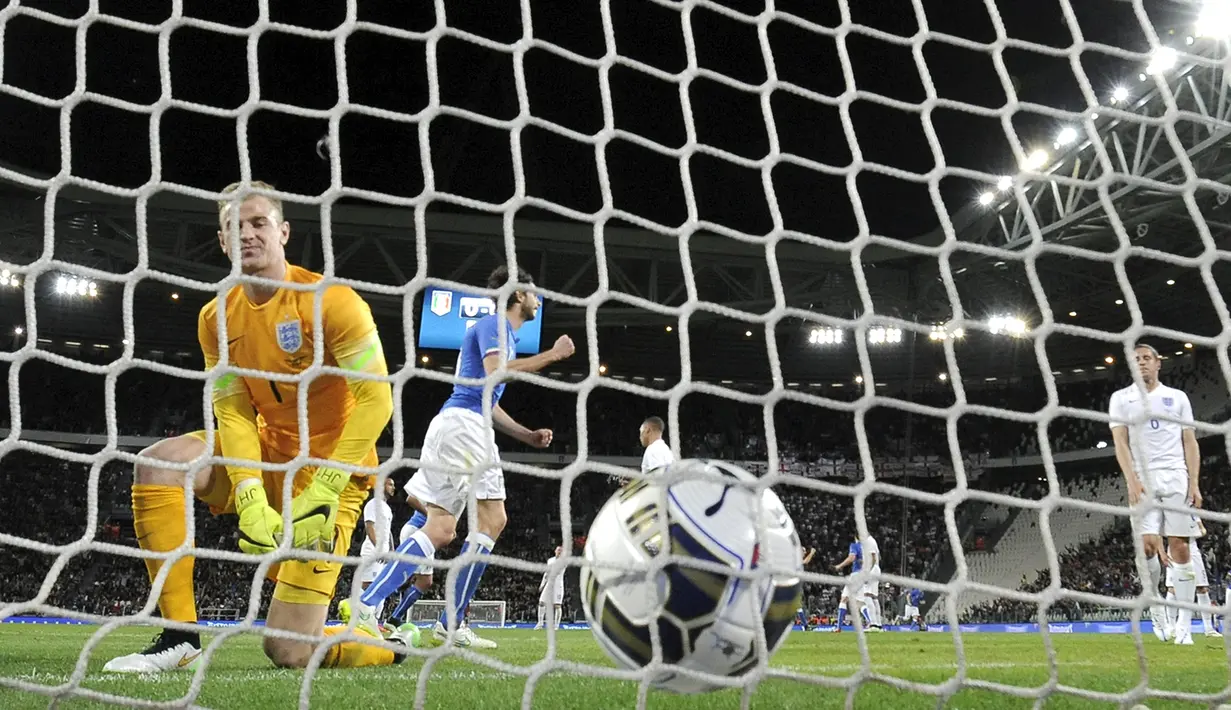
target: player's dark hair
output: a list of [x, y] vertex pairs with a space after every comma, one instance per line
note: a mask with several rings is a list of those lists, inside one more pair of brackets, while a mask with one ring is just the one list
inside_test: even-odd
[[651, 428], [661, 432], [665, 432], [665, 423], [659, 416], [651, 416], [646, 419], [644, 423], [649, 425]]
[[[487, 282], [487, 288], [493, 290], [497, 290], [503, 287], [508, 281], [509, 271], [506, 265], [500, 265], [493, 270], [489, 276]], [[529, 274], [523, 269], [519, 267], [517, 271], [517, 275], [516, 282], [524, 284], [533, 284], [533, 280]]]

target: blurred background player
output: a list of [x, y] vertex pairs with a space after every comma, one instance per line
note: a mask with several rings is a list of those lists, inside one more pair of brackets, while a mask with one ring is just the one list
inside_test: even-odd
[[[163, 553], [194, 541], [187, 538], [186, 474], [194, 492], [216, 514], [238, 512], [240, 549], [253, 554], [274, 551], [284, 534], [293, 535], [295, 547], [346, 553], [373, 476], [355, 475], [330, 467], [306, 467], [292, 471], [292, 530], [283, 530], [284, 471], [264, 471], [248, 464], [199, 468], [188, 473], [159, 463], [186, 464], [210, 454], [244, 462], [286, 463], [300, 453], [298, 402], [305, 386], [310, 456], [365, 467], [378, 465], [375, 443], [394, 410], [389, 382], [321, 374], [306, 382], [222, 375], [213, 384], [212, 403], [217, 424], [212, 451], [206, 449], [204, 431], [164, 440], [141, 452], [154, 462], [135, 465], [132, 498], [134, 527], [141, 550]], [[319, 325], [324, 365], [369, 375], [388, 376], [382, 346], [368, 305], [348, 286], [332, 286], [320, 293], [245, 282], [203, 306], [198, 319], [198, 337], [207, 370], [215, 368], [225, 345], [230, 366], [287, 375], [299, 374], [314, 363], [314, 333]], [[279, 199], [251, 194], [237, 201], [218, 202], [219, 240], [223, 252], [248, 276], [304, 285], [319, 284], [325, 277], [287, 263], [284, 250], [291, 232]], [[325, 561], [287, 560], [269, 567], [269, 575], [277, 581], [265, 626], [309, 636], [333, 635], [347, 629], [323, 628], [341, 565]], [[106, 671], [143, 673], [194, 668], [201, 653], [199, 633], [167, 628], [143, 651], [109, 660]], [[159, 608], [163, 619], [190, 624], [197, 621], [193, 580], [194, 558], [188, 555], [173, 562], [159, 594]], [[389, 650], [350, 641], [330, 646], [322, 661], [327, 668], [390, 664], [402, 659]], [[305, 668], [316, 649], [317, 643], [265, 636], [264, 653], [278, 667]], [[152, 581], [165, 561], [146, 557], [147, 570]], [[219, 329], [220, 311], [225, 313], [226, 343]], [[236, 196], [239, 183], [224, 188], [223, 194]], [[273, 190], [267, 183], [253, 182], [254, 189]]]
[[[401, 598], [390, 619], [390, 624], [396, 628], [408, 621], [411, 607], [429, 591], [433, 582], [433, 568], [429, 562], [418, 566], [413, 573], [409, 581], [409, 585], [403, 585]], [[407, 503], [414, 512], [412, 516], [401, 528], [398, 539], [399, 545], [403, 544], [426, 523], [426, 506], [412, 495], [407, 494]]]
[[[1135, 360], [1146, 391], [1144, 398], [1135, 383], [1113, 393], [1109, 405], [1110, 426], [1115, 446], [1115, 456], [1126, 482], [1130, 508], [1143, 504], [1201, 508], [1202, 501], [1199, 485], [1200, 456], [1189, 398], [1183, 391], [1160, 384], [1158, 377], [1161, 363], [1157, 350], [1149, 345], [1140, 343], [1135, 346]], [[1197, 532], [1194, 515], [1185, 511], [1148, 507], [1140, 519], [1132, 519], [1141, 538], [1145, 559], [1143, 584], [1157, 600], [1162, 567], [1168, 555], [1174, 568], [1175, 593], [1178, 601], [1190, 604], [1195, 602], [1196, 576], [1187, 541]], [[1178, 645], [1191, 645], [1191, 609], [1179, 609], [1173, 641]], [[1154, 634], [1165, 642], [1172, 636], [1164, 606], [1155, 603], [1151, 608]], [[1163, 548], [1163, 535], [1168, 537], [1167, 549]], [[1163, 416], [1177, 420], [1168, 422]]]
[[[856, 587], [852, 578], [843, 590], [838, 613], [838, 623], [834, 630], [840, 630], [847, 612], [860, 614], [866, 629], [880, 629], [878, 592], [879, 580], [872, 579]], [[871, 574], [879, 575], [880, 569], [879, 548], [874, 538], [870, 535], [862, 541], [857, 539], [850, 544], [847, 558], [833, 567], [835, 571], [842, 572], [847, 566], [851, 566], [851, 577], [862, 571], [866, 566]], [[877, 616], [873, 616], [873, 606], [877, 607]], [[859, 609], [850, 608], [851, 603]]]
[[907, 593], [903, 616], [909, 623], [913, 623], [919, 631], [926, 631], [926, 626], [921, 616], [919, 608], [924, 598], [924, 594], [920, 589], [912, 588]]
[[[365, 536], [361, 547], [360, 559], [368, 559], [378, 554], [389, 552], [394, 549], [391, 534], [391, 529], [393, 514], [392, 509], [388, 502], [396, 493], [396, 483], [389, 476], [385, 481], [383, 496], [373, 495], [363, 508], [363, 516]], [[382, 561], [366, 565], [361, 580], [361, 588], [366, 589], [379, 573], [384, 564]]]
[[553, 628], [558, 629], [560, 625], [564, 592], [564, 566], [561, 561], [563, 554], [563, 546], [557, 546], [553, 557], [547, 559], [548, 569], [544, 572], [539, 588], [540, 594], [538, 608], [538, 618], [535, 629], [543, 628], [544, 622], [544, 612], [548, 611], [550, 615], [548, 622]]
[[[1207, 569], [1197, 540], [1206, 536], [1206, 530], [1202, 521], [1197, 519], [1198, 534], [1189, 538], [1189, 550], [1195, 576], [1196, 594], [1196, 603], [1202, 607], [1201, 614], [1203, 632], [1205, 636], [1215, 638], [1223, 636], [1213, 624], [1212, 614], [1214, 609], [1210, 596]], [[1167, 601], [1176, 600], [1174, 565], [1169, 565], [1166, 572]], [[1169, 624], [1178, 625], [1178, 609], [1168, 607], [1166, 611]]]
[[[430, 423], [422, 449], [420, 466], [405, 490], [427, 506], [426, 524], [399, 545], [398, 552], [426, 560], [455, 538], [458, 517], [463, 513], [472, 492], [476, 500], [477, 526], [471, 528], [460, 554], [479, 558], [455, 569], [451, 575], [453, 607], [443, 612], [432, 633], [436, 641], [477, 648], [496, 648], [495, 642], [481, 638], [460, 624], [487, 566], [486, 559], [506, 524], [504, 477], [495, 440], [496, 430], [535, 448], [546, 448], [552, 441], [551, 429], [530, 430], [518, 423], [498, 404], [506, 385], [500, 381], [492, 387], [490, 405], [492, 424], [489, 428], [483, 413], [485, 394], [483, 385], [455, 384], [453, 393]], [[521, 360], [516, 357], [516, 330], [536, 317], [540, 304], [529, 275], [521, 269], [515, 276], [522, 288], [509, 295], [505, 312], [482, 317], [464, 334], [456, 372], [456, 377], [482, 381], [502, 368], [517, 372], [536, 372], [573, 354], [575, 347], [569, 336], [560, 336], [550, 350]], [[399, 561], [387, 565], [378, 579], [364, 593], [356, 613], [360, 624], [373, 626], [373, 607], [394, 592], [417, 569], [414, 563]], [[502, 265], [491, 273], [486, 287], [495, 291], [508, 284], [510, 273]]]
[[[384, 486], [385, 496], [381, 497], [374, 494], [363, 507], [364, 537], [360, 552], [360, 561], [369, 561], [373, 557], [393, 550], [391, 531], [393, 513], [388, 501], [392, 499], [396, 492], [396, 485], [392, 477], [387, 477]], [[361, 563], [360, 585], [365, 590], [378, 575], [384, 564], [381, 560]], [[338, 602], [339, 616], [343, 622], [350, 622], [350, 603], [348, 598]]]
[[[805, 568], [810, 564], [816, 552], [816, 548], [804, 548], [801, 560], [801, 568]], [[797, 611], [795, 623], [805, 630], [808, 628], [808, 621], [806, 611], [802, 606]]]
[[[880, 588], [881, 584], [878, 578], [874, 577], [863, 584], [860, 602], [869, 610], [867, 616], [870, 621], [870, 631], [883, 631], [882, 610], [880, 604]], [[874, 537], [869, 535], [861, 542], [862, 554], [865, 567], [871, 575], [879, 575], [881, 571], [880, 562], [881, 558], [878, 544]]]
[[665, 425], [662, 419], [656, 416], [650, 416], [642, 423], [639, 431], [640, 443], [645, 449], [641, 465], [641, 473], [646, 473], [655, 469], [669, 465], [676, 460], [669, 446], [664, 439]]

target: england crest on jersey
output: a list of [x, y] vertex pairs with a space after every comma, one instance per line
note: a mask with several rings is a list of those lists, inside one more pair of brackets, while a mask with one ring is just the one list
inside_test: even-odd
[[301, 324], [299, 320], [289, 320], [281, 322], [276, 325], [276, 338], [279, 348], [285, 352], [290, 353], [296, 353], [301, 349], [303, 340]]
[[1174, 403], [1174, 398], [1169, 397], [1165, 397], [1161, 399], [1164, 407], [1172, 407]]
[[450, 313], [452, 308], [452, 302], [453, 292], [442, 290], [435, 290], [432, 294], [430, 308], [430, 312], [437, 316], [442, 317]]

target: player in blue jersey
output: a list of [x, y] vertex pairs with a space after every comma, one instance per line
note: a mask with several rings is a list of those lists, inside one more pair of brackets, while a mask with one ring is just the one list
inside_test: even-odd
[[[864, 595], [864, 585], [855, 586], [849, 582], [843, 589], [839, 606], [837, 623], [834, 632], [840, 632], [848, 612], [855, 614], [857, 609], [862, 618], [864, 628], [869, 629], [872, 625], [872, 620], [867, 606], [862, 603]], [[841, 572], [850, 565], [852, 576], [863, 570], [864, 560], [864, 545], [857, 539], [849, 544], [848, 555], [844, 560], [833, 567], [835, 572]]]
[[[518, 423], [498, 405], [506, 384], [502, 380], [492, 387], [490, 397], [491, 425], [484, 419], [484, 385], [459, 384], [429, 425], [421, 452], [421, 467], [406, 486], [406, 492], [427, 506], [426, 521], [397, 547], [397, 552], [416, 557], [422, 562], [400, 561], [387, 565], [360, 598], [357, 625], [367, 629], [375, 627], [374, 608], [401, 586], [422, 565], [430, 561], [436, 551], [455, 539], [457, 523], [472, 493], [476, 499], [477, 526], [472, 526], [460, 554], [477, 557], [450, 575], [452, 609], [447, 607], [433, 630], [436, 641], [445, 642], [451, 635], [454, 645], [476, 648], [496, 648], [495, 642], [481, 638], [460, 623], [487, 566], [485, 561], [506, 524], [504, 477], [494, 436], [497, 431], [536, 448], [545, 448], [552, 443], [552, 429], [531, 430]], [[510, 295], [503, 320], [495, 313], [479, 319], [464, 335], [455, 376], [463, 379], [482, 380], [501, 370], [534, 373], [573, 354], [576, 347], [568, 336], [561, 336], [550, 350], [528, 358], [516, 359], [516, 330], [536, 317], [540, 303], [529, 274], [519, 269], [516, 282], [524, 287]], [[491, 273], [487, 285], [492, 291], [504, 287], [510, 276], [503, 265]]]
[[913, 588], [908, 591], [904, 608], [903, 617], [910, 622], [916, 625], [918, 631], [926, 631], [926, 625], [921, 616], [919, 608], [924, 598], [924, 593], [917, 588]]

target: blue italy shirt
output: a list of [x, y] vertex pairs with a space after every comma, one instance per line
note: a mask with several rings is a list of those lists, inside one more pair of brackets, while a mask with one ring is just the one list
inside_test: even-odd
[[[487, 355], [500, 350], [499, 317], [494, 314], [479, 319], [463, 336], [455, 375], [462, 378], [481, 379], [487, 376], [483, 361]], [[459, 384], [455, 385], [452, 393], [441, 409], [460, 408], [482, 414], [484, 387]], [[507, 357], [509, 361], [515, 359], [517, 338], [510, 323], [505, 320]], [[492, 387], [492, 408], [497, 405], [506, 386], [503, 382]]]
[[911, 606], [919, 606], [919, 605], [923, 599], [924, 595], [922, 591], [918, 589], [911, 589], [908, 594], [908, 601]]
[[862, 546], [860, 542], [856, 541], [851, 543], [849, 549], [849, 554], [856, 555], [852, 567], [852, 573], [861, 571], [863, 562], [862, 551]]

